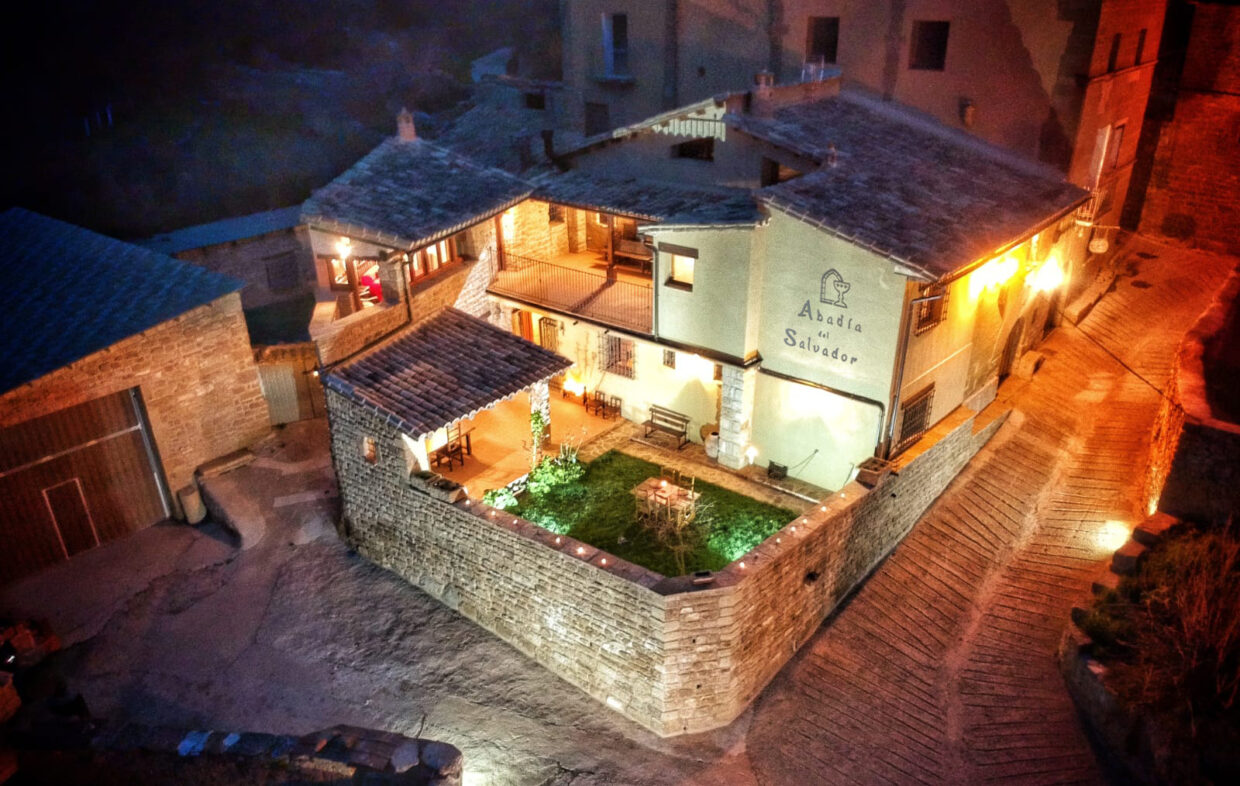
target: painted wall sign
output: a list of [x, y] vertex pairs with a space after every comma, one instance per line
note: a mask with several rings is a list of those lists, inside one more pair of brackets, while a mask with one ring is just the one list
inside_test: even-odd
[[823, 274], [820, 281], [819, 304], [814, 305], [812, 298], [807, 298], [796, 313], [793, 326], [784, 328], [783, 344], [809, 354], [828, 359], [849, 366], [859, 361], [857, 342], [848, 340], [854, 335], [864, 333], [861, 319], [835, 310], [849, 308], [844, 297], [851, 289], [851, 285], [834, 267]]

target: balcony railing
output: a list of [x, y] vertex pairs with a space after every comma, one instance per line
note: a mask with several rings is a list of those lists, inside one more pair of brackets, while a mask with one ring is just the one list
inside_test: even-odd
[[587, 271], [512, 254], [504, 253], [503, 265], [493, 271], [489, 292], [561, 312], [578, 316], [606, 325], [649, 335], [652, 328], [652, 288]]

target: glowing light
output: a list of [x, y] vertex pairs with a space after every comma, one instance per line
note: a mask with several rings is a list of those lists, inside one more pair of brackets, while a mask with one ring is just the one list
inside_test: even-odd
[[739, 564], [740, 569], [745, 569], [746, 567], [746, 563], [742, 560]]
[[341, 236], [335, 245], [338, 255], [341, 259], [347, 259], [351, 253], [351, 241], [349, 238]]
[[1095, 540], [1099, 547], [1108, 551], [1113, 551], [1121, 547], [1130, 538], [1130, 531], [1128, 526], [1122, 522], [1108, 519], [1103, 525], [1096, 535]]
[[792, 526], [791, 528], [791, 532], [794, 533], [797, 531], [796, 526]]
[[585, 549], [583, 546], [579, 546], [576, 551], [579, 556], [584, 555], [585, 551]]
[[607, 560], [605, 557], [601, 559], [601, 563], [604, 567], [607, 563]]
[[777, 537], [776, 540], [776, 544], [778, 545], [782, 543], [782, 539]]
[[615, 710], [620, 710], [623, 708], [623, 704], [618, 700], [614, 697], [608, 696], [606, 700], [606, 704], [610, 707]]
[[1002, 285], [1019, 271], [1019, 261], [1011, 255], [991, 260], [974, 271], [969, 277], [969, 286], [970, 296], [975, 298], [987, 290]]
[[501, 214], [501, 226], [504, 242], [511, 242], [515, 231], [515, 215], [514, 210], [510, 209]]
[[557, 536], [555, 540], [556, 545], [560, 545], [562, 542], [562, 538]]
[[1147, 504], [1147, 515], [1153, 516], [1157, 512], [1160, 499], [1160, 495], [1154, 495], [1149, 500]]
[[677, 352], [676, 357], [676, 363], [675, 372], [678, 377], [689, 379], [695, 379], [705, 383], [713, 383], [715, 363], [696, 354]]
[[1052, 255], [1032, 276], [1032, 285], [1037, 291], [1049, 292], [1058, 288], [1065, 281], [1065, 275], [1058, 259]]
[[496, 513], [494, 510], [491, 510], [489, 514], [491, 518], [492, 517], [495, 517]]
[[820, 511], [822, 512], [826, 512], [827, 511], [827, 507], [824, 505], [820, 507]]
[[745, 449], [745, 456], [749, 464], [753, 464], [758, 454], [758, 450], [755, 446], [751, 445]]
[[570, 369], [565, 378], [563, 385], [563, 389], [568, 393], [572, 395], [580, 395], [584, 393], [586, 388], [585, 383], [578, 371], [574, 369]]

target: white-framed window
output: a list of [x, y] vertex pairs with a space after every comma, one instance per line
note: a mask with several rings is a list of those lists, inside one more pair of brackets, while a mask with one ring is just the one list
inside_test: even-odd
[[672, 254], [671, 259], [669, 283], [678, 284], [689, 288], [693, 287], [696, 258], [678, 254]]
[[627, 13], [604, 13], [602, 17], [602, 36], [605, 72], [607, 76], [629, 76], [629, 50]]

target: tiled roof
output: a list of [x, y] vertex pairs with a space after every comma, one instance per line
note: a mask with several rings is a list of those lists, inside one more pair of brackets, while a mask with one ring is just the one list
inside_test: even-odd
[[[1020, 239], [1038, 224], [1063, 213], [1089, 196], [1085, 191], [1064, 181], [1059, 173], [1021, 160], [972, 138], [903, 114], [900, 110], [845, 93], [838, 96], [777, 109], [770, 118], [746, 114], [728, 115], [728, 122], [743, 132], [821, 161], [823, 168], [757, 192], [763, 201], [844, 238], [922, 270], [934, 277], [941, 277]], [[829, 164], [831, 145], [835, 145], [835, 166]]]
[[609, 176], [577, 170], [550, 176], [540, 183], [534, 194], [536, 198], [581, 208], [617, 213], [635, 218], [671, 224], [750, 224], [762, 219], [753, 193], [748, 189], [679, 184], [649, 179]]
[[317, 191], [303, 204], [301, 214], [305, 222], [328, 230], [397, 247], [409, 248], [444, 237], [518, 202], [530, 193], [532, 186], [501, 170], [482, 166], [426, 140], [403, 141], [390, 137], [335, 180]]
[[326, 386], [388, 417], [391, 422], [410, 436], [421, 436], [478, 412], [568, 368], [573, 363], [566, 358], [455, 309], [446, 309], [431, 319], [323, 375]]
[[0, 269], [0, 304], [6, 325], [0, 334], [0, 394], [241, 288], [241, 281], [20, 208], [12, 208], [0, 214], [0, 248], [4, 257]]
[[228, 242], [247, 239], [295, 227], [301, 223], [299, 206], [285, 208], [247, 215], [184, 228], [152, 237], [138, 244], [150, 250], [169, 255], [192, 249], [197, 249]]

